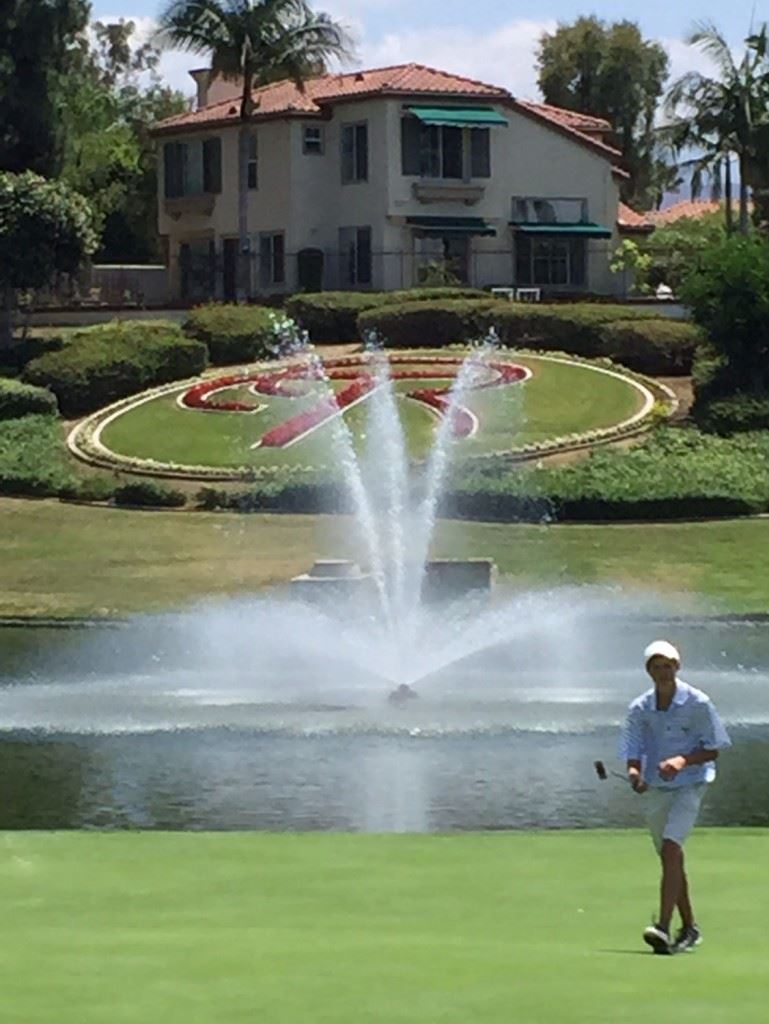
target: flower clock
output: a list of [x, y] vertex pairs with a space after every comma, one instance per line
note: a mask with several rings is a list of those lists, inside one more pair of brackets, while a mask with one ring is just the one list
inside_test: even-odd
[[[325, 361], [307, 360], [269, 369], [218, 377], [195, 384], [179, 395], [179, 404], [185, 409], [221, 413], [253, 414], [265, 407], [257, 401], [260, 397], [302, 400], [303, 408], [264, 432], [252, 447], [287, 448], [346, 410], [370, 397], [383, 381], [374, 364], [363, 355]], [[403, 398], [419, 403], [441, 418], [451, 416], [450, 429], [456, 438], [472, 437], [478, 427], [477, 416], [461, 402], [465, 395], [475, 390], [505, 387], [523, 382], [530, 376], [530, 370], [520, 365], [496, 359], [485, 359], [474, 366], [459, 356], [388, 356], [390, 380], [413, 381], [416, 386], [404, 393]], [[420, 381], [449, 380], [448, 386], [418, 387]], [[452, 401], [452, 390], [461, 371], [462, 376], [456, 401]], [[228, 398], [235, 390], [241, 398]], [[255, 400], [247, 401], [250, 392]]]

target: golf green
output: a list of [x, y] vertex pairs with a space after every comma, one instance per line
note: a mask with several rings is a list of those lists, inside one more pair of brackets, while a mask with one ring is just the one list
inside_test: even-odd
[[0, 833], [0, 888], [6, 937], [2, 960], [3, 1020], [11, 1024], [203, 1024], [247, 1022], [463, 1024], [519, 1021], [533, 1024], [646, 1024], [650, 1021], [762, 1023], [766, 1018], [766, 865], [769, 854], [769, 832], [758, 830], [699, 830], [688, 845], [690, 883], [706, 942], [697, 951], [670, 958], [652, 956], [639, 939], [656, 901], [657, 867], [648, 837], [640, 831], [378, 836], [323, 834], [123, 833]]

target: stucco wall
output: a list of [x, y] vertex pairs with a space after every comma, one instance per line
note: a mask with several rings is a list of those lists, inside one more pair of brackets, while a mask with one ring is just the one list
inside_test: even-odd
[[[618, 284], [608, 268], [610, 254], [619, 242], [616, 232], [618, 188], [608, 160], [534, 120], [499, 104], [498, 110], [508, 119], [508, 126], [490, 128], [491, 178], [470, 181], [484, 190], [480, 200], [470, 206], [455, 201], [421, 202], [413, 192], [418, 179], [401, 174], [401, 118], [406, 101], [382, 98], [335, 105], [329, 119], [284, 119], [255, 124], [258, 141], [258, 189], [249, 191], [249, 232], [253, 236], [263, 231], [285, 231], [287, 291], [296, 287], [296, 253], [303, 248], [321, 248], [325, 256], [324, 287], [338, 287], [339, 228], [368, 226], [372, 229], [373, 288], [398, 288], [415, 284], [412, 230], [404, 225], [408, 216], [480, 216], [497, 230], [495, 238], [472, 237], [472, 283], [481, 286], [511, 283], [514, 275], [513, 238], [510, 226], [512, 196], [587, 198], [590, 220], [613, 228], [612, 240], [589, 240], [587, 290], [610, 293]], [[185, 212], [175, 219], [167, 214], [163, 195], [162, 142], [159, 181], [159, 223], [161, 233], [169, 237], [172, 294], [178, 294], [178, 274], [175, 269], [180, 241], [214, 236], [219, 251], [223, 237], [237, 237], [238, 183], [238, 126], [213, 131], [222, 138], [222, 192], [214, 198], [211, 214]], [[344, 124], [368, 123], [368, 181], [341, 184], [341, 135]], [[303, 154], [303, 127], [308, 124], [323, 126], [324, 154]], [[179, 142], [203, 136], [179, 135]]]

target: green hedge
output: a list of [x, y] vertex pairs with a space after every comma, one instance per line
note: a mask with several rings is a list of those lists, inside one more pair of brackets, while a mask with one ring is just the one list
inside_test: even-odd
[[65, 488], [73, 484], [73, 476], [64, 441], [61, 425], [55, 417], [48, 415], [29, 415], [16, 419], [0, 420], [0, 493], [7, 495], [44, 497], [57, 495]]
[[146, 481], [137, 481], [117, 487], [114, 491], [114, 501], [117, 506], [151, 507], [181, 507], [187, 502], [183, 491], [169, 488], [152, 480]]
[[22, 369], [28, 362], [41, 356], [48, 352], [59, 351], [66, 345], [67, 337], [61, 331], [54, 328], [40, 330], [36, 330], [35, 334], [22, 337], [14, 338], [10, 346], [3, 348], [0, 352], [0, 363], [18, 370]]
[[329, 292], [297, 294], [286, 301], [285, 310], [302, 328], [308, 330], [312, 340], [316, 342], [338, 341], [343, 342], [359, 340], [358, 315], [364, 311], [382, 306], [400, 303], [461, 298], [483, 298], [486, 293], [474, 288], [434, 287], [385, 292]]
[[689, 323], [662, 319], [655, 312], [612, 304], [514, 304], [487, 299], [465, 300], [429, 301], [385, 306], [364, 311], [358, 318], [359, 332], [375, 329], [390, 347], [442, 346], [478, 339], [494, 327], [502, 343], [511, 346], [568, 352], [585, 357], [610, 357], [639, 372], [672, 374], [689, 372], [701, 334]]
[[49, 353], [29, 363], [23, 374], [27, 382], [49, 388], [57, 396], [62, 414], [71, 417], [85, 414], [150, 387], [199, 374], [207, 365], [207, 348], [200, 342], [184, 337], [177, 325], [166, 322], [123, 321], [102, 325], [76, 333], [61, 351]]
[[615, 320], [600, 329], [604, 355], [638, 372], [653, 375], [687, 376], [691, 373], [696, 351], [703, 341], [702, 331], [695, 325], [688, 322], [669, 319], [645, 320]]
[[[630, 450], [598, 449], [589, 458], [573, 464], [549, 468], [513, 464], [503, 457], [459, 463], [448, 480], [440, 512], [453, 517], [504, 521], [673, 520], [746, 515], [769, 510], [769, 434], [742, 435], [739, 439], [718, 438], [693, 429], [667, 428], [658, 429], [647, 442]], [[197, 495], [201, 508], [226, 508], [240, 511], [349, 512], [349, 497], [341, 485], [319, 477], [298, 483], [285, 473], [246, 491], [236, 492], [204, 488]]]
[[0, 378], [0, 420], [16, 418], [28, 415], [55, 415], [59, 412], [55, 396], [51, 391], [12, 379]]
[[206, 344], [211, 363], [215, 365], [228, 365], [252, 361], [269, 357], [272, 353], [270, 346], [275, 342], [274, 326], [276, 314], [273, 310], [260, 306], [250, 306], [219, 304], [209, 304], [192, 309], [183, 326], [184, 334]]
[[496, 299], [480, 299], [430, 300], [387, 305], [365, 311], [358, 316], [358, 328], [360, 335], [375, 329], [387, 346], [396, 348], [437, 347], [473, 340], [486, 333], [492, 324], [496, 324], [506, 307]]
[[695, 409], [695, 417], [698, 424], [704, 429], [722, 435], [748, 431], [769, 430], [769, 394], [763, 393], [752, 394], [736, 393], [707, 403], [698, 403]]
[[556, 305], [500, 302], [491, 299], [465, 300], [412, 302], [367, 309], [358, 316], [358, 332], [376, 330], [388, 345], [395, 348], [438, 346], [470, 341], [485, 335], [493, 327], [505, 345], [566, 352], [591, 357], [607, 356], [642, 374], [688, 374], [701, 336], [696, 327], [685, 322], [659, 317], [657, 313], [620, 305], [579, 303]]

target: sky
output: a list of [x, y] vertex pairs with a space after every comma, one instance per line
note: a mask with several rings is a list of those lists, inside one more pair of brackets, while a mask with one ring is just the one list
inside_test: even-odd
[[[683, 42], [695, 21], [713, 21], [738, 52], [752, 22], [760, 21], [762, 8], [753, 0], [737, 0], [725, 5], [722, 0], [647, 0], [642, 4], [617, 0], [580, 4], [570, 0], [539, 0], [538, 4], [498, 0], [368, 0], [318, 0], [311, 5], [346, 25], [355, 42], [356, 57], [345, 69], [372, 68], [414, 61], [504, 87], [520, 98], [538, 99], [534, 54], [541, 33], [554, 30], [559, 22], [571, 22], [583, 14], [594, 14], [608, 21], [627, 19], [639, 22], [644, 36], [661, 42], [671, 57], [671, 80], [692, 69], [707, 71], [711, 67], [706, 57]], [[94, 20], [132, 19], [143, 34], [150, 33], [163, 4], [158, 0], [93, 0]], [[194, 89], [187, 70], [205, 65], [205, 60], [191, 54], [170, 52], [164, 55], [160, 69], [167, 82], [192, 96]]]

